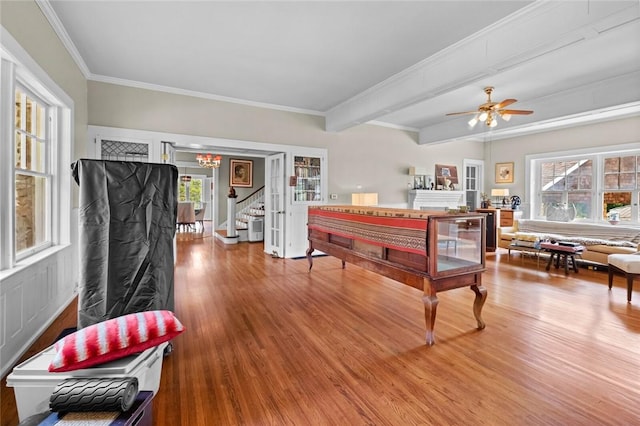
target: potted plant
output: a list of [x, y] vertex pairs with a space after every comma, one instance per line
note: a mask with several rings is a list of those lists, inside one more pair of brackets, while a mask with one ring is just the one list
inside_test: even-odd
[[486, 193], [483, 192], [480, 194], [481, 198], [481, 208], [489, 208], [491, 205], [491, 201], [489, 195]]

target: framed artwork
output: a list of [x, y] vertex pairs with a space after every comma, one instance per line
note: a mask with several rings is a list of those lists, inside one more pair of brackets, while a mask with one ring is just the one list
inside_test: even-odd
[[436, 164], [435, 167], [436, 185], [440, 186], [444, 186], [447, 179], [450, 185], [453, 184], [458, 184], [457, 166], [449, 165]]
[[495, 183], [513, 183], [514, 181], [513, 173], [514, 173], [514, 162], [507, 162], [505, 163], [496, 163], [495, 179]]
[[252, 172], [253, 160], [246, 160], [230, 159], [230, 177], [229, 181], [231, 187], [245, 187], [249, 188], [253, 186]]

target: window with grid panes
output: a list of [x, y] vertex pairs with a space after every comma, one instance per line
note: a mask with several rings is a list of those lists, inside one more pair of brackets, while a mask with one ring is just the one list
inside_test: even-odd
[[541, 200], [539, 207], [538, 216], [546, 217], [551, 209], [566, 209], [570, 211], [570, 216], [577, 219], [583, 219], [590, 218], [592, 214], [593, 195], [593, 160], [588, 158], [548, 161], [540, 161], [540, 178]]
[[603, 160], [603, 175], [602, 218], [607, 219], [614, 214], [621, 221], [637, 221], [638, 214], [636, 206], [638, 198], [638, 185], [640, 169], [639, 165], [640, 157], [636, 155], [626, 155], [624, 156], [606, 156]]
[[51, 192], [50, 147], [48, 125], [48, 105], [23, 87], [18, 85], [15, 91], [15, 136], [14, 140], [15, 216], [15, 252], [18, 259], [30, 253], [49, 246], [51, 242], [51, 225], [50, 214]]

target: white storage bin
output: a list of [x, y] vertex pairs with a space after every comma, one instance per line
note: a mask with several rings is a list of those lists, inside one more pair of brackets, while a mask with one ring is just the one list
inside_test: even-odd
[[13, 387], [20, 421], [49, 409], [49, 399], [55, 388], [60, 382], [68, 378], [87, 377], [107, 377], [111, 378], [126, 377], [137, 377], [139, 391], [150, 391], [156, 394], [159, 388], [160, 382], [164, 349], [167, 344], [166, 342], [155, 347], [147, 349], [142, 353], [99, 365], [95, 367], [60, 373], [52, 373], [47, 370], [55, 354], [54, 346], [48, 348], [15, 367], [7, 377], [7, 386]]

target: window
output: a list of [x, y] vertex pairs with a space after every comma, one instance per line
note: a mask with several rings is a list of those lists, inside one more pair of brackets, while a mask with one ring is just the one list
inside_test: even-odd
[[15, 194], [14, 214], [15, 220], [15, 251], [17, 260], [28, 254], [51, 245], [51, 217], [50, 212], [51, 188], [49, 136], [48, 125], [49, 107], [40, 99], [31, 94], [20, 84], [15, 91], [15, 111], [14, 166]]
[[0, 211], [0, 272], [11, 271], [17, 264], [26, 265], [37, 262], [40, 256], [34, 256], [50, 248], [55, 249], [70, 244], [71, 186], [70, 166], [73, 147], [72, 139], [73, 119], [73, 101], [22, 48], [9, 33], [0, 26], [1, 37], [0, 52], [0, 125], [0, 195], [3, 202]]
[[143, 162], [149, 162], [149, 143], [140, 143], [116, 140], [110, 140], [100, 139], [100, 158], [104, 160], [132, 161]]
[[593, 181], [592, 177], [593, 171], [592, 160], [587, 158], [553, 161], [544, 161], [540, 162], [541, 192], [541, 198], [539, 216], [548, 216], [551, 210], [561, 209], [572, 210], [566, 214], [578, 219], [587, 219], [591, 217]]
[[611, 147], [611, 152], [588, 152], [583, 155], [566, 155], [561, 157], [537, 158], [529, 160], [532, 173], [531, 187], [536, 196], [532, 197], [532, 217], [540, 219], [559, 220], [574, 220], [597, 221], [614, 219], [634, 223], [640, 222], [639, 217], [638, 204], [640, 200], [640, 151], [636, 145], [628, 147]]
[[203, 195], [204, 176], [179, 175], [178, 197], [178, 201], [182, 202], [186, 201], [190, 201], [194, 202], [194, 209], [202, 209]]
[[638, 221], [638, 209], [635, 207], [638, 202], [638, 184], [640, 172], [639, 161], [640, 163], [640, 156], [634, 155], [627, 155], [625, 156], [609, 156], [604, 158], [603, 169], [604, 179], [603, 186], [604, 190], [603, 195], [603, 218], [613, 220], [632, 222]]

